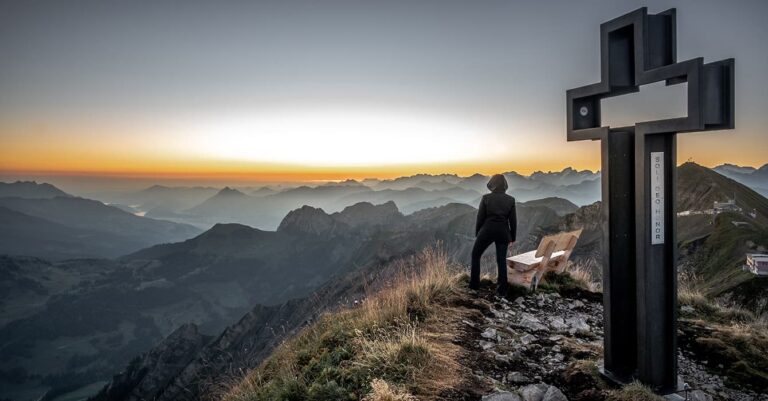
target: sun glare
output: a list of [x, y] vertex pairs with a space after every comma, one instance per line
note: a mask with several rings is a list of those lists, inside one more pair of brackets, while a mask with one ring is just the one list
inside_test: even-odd
[[322, 166], [350, 166], [442, 163], [477, 159], [481, 154], [483, 144], [476, 140], [481, 127], [472, 127], [444, 118], [417, 117], [406, 114], [391, 114], [356, 112], [283, 112], [205, 121], [195, 124], [191, 141], [187, 144], [191, 151], [205, 157], [228, 160]]

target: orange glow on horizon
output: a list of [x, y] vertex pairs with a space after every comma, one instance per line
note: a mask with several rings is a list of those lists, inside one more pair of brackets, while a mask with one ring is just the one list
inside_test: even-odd
[[243, 182], [293, 182], [316, 181], [339, 181], [348, 179], [361, 180], [368, 178], [388, 179], [419, 174], [454, 174], [464, 177], [477, 173], [488, 175], [497, 173], [514, 171], [527, 176], [537, 170], [544, 171], [559, 171], [567, 167], [582, 169], [597, 170], [599, 166], [576, 166], [561, 164], [539, 165], [522, 168], [503, 163], [477, 163], [461, 165], [439, 164], [421, 165], [330, 167], [292, 166], [271, 166], [263, 165], [256, 168], [252, 166], [233, 167], [228, 169], [204, 168], [197, 166], [190, 168], [179, 167], [172, 170], [161, 170], [138, 166], [128, 169], [115, 170], [97, 169], [75, 169], [71, 170], [53, 169], [0, 169], [1, 175], [60, 176], [83, 176], [129, 178], [170, 179], [193, 181], [200, 180]]
[[[232, 158], [189, 151], [190, 135], [154, 127], [150, 129], [137, 124], [119, 129], [110, 124], [94, 126], [30, 124], [10, 125], [6, 122], [0, 126], [0, 176], [78, 176], [159, 179], [174, 179], [184, 181], [204, 180], [226, 182], [298, 182], [374, 178], [387, 179], [418, 174], [452, 174], [467, 176], [478, 173], [487, 175], [512, 171], [527, 175], [535, 171], [559, 171], [566, 167], [596, 171], [600, 168], [599, 144], [595, 142], [567, 142], [558, 135], [529, 135], [517, 138], [509, 134], [509, 140], [498, 140], [506, 134], [496, 137], [496, 142], [484, 143], [489, 149], [489, 155], [475, 156], [470, 160], [437, 160], [434, 153], [424, 162], [399, 161], [388, 164], [373, 161], [369, 164], [332, 162], [335, 158], [331, 155], [326, 163], [270, 162]], [[691, 157], [699, 164], [711, 167], [725, 162], [758, 167], [768, 161], [758, 147], [739, 149], [739, 153], [712, 151], [723, 147], [719, 141], [728, 141], [727, 136], [680, 136], [677, 159], [681, 163]], [[336, 141], [321, 144], [320, 152], [334, 151], [343, 156], [347, 150], [338, 150]], [[380, 155], [396, 152], [397, 146], [387, 144], [389, 150], [380, 150], [379, 160], [387, 160]], [[462, 141], [479, 142], [485, 139], [470, 135]], [[543, 132], [556, 131], [543, 127], [536, 127]], [[261, 146], [275, 146], [269, 142]], [[217, 135], [210, 134], [212, 141]]]

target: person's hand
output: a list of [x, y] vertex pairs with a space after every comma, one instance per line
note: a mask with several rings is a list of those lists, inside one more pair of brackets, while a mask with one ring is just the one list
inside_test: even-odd
[[513, 246], [515, 242], [516, 241], [510, 241], [508, 245], [508, 251], [511, 252], [512, 252]]

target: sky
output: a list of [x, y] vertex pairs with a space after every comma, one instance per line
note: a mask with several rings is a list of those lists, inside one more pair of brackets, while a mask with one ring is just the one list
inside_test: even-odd
[[[645, 5], [652, 14], [677, 6], [678, 61], [703, 56], [706, 62], [731, 57], [736, 59], [736, 130], [681, 134], [678, 143], [678, 161], [693, 160], [708, 167], [723, 163], [760, 166], [768, 162], [768, 94], [767, 1], [702, 0], [678, 1], [447, 1], [70, 1], [0, 0], [0, 179], [58, 176], [241, 181], [296, 181], [398, 176], [419, 173], [489, 174], [495, 172], [599, 168], [599, 143], [565, 141], [565, 90], [599, 81], [599, 24]], [[638, 93], [603, 101], [604, 124], [623, 125], [664, 116], [685, 115], [684, 86], [651, 85]]]

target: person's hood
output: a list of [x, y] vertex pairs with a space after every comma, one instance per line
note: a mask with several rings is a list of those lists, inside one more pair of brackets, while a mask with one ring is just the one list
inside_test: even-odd
[[501, 174], [493, 175], [487, 184], [487, 187], [490, 191], [504, 193], [508, 188], [508, 184], [506, 178]]

